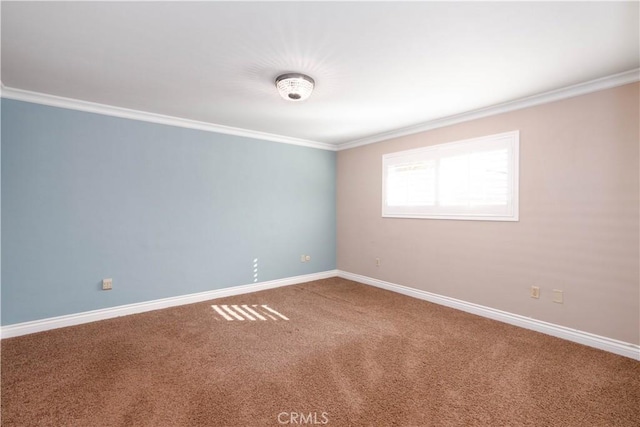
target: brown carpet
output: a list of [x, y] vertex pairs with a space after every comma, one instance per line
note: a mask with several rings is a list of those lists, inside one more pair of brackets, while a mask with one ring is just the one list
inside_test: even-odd
[[[640, 362], [483, 318], [342, 279], [335, 278], [2, 340], [2, 426], [268, 426], [291, 425], [369, 426], [640, 426]], [[266, 320], [239, 320], [227, 312], [228, 321], [210, 305], [245, 304]], [[284, 320], [261, 306], [266, 305], [289, 319]]]

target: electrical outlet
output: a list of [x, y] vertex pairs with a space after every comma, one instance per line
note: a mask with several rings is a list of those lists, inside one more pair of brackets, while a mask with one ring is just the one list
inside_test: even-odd
[[109, 278], [102, 280], [102, 290], [110, 290], [112, 289], [112, 285], [113, 279]]
[[376, 264], [376, 267], [380, 267], [380, 258], [376, 258], [375, 260]]
[[540, 288], [537, 286], [531, 286], [530, 296], [533, 298], [539, 299], [540, 297]]
[[554, 289], [553, 292], [553, 302], [556, 303], [563, 304], [563, 292], [562, 290]]
[[307, 262], [311, 261], [311, 257], [310, 255], [306, 255], [305, 258], [305, 262]]

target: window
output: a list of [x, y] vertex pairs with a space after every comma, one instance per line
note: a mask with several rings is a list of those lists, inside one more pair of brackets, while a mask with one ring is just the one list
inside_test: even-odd
[[383, 155], [383, 190], [382, 217], [479, 220], [518, 221], [518, 181], [519, 131], [510, 132]]

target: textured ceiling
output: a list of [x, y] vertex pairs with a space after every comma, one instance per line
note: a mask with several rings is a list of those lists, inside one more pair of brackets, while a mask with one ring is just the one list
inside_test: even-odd
[[[358, 2], [197, 2], [2, 2], [2, 83], [8, 87], [324, 143], [339, 144], [591, 80], [639, 67], [639, 2], [498, 3]], [[274, 77], [285, 72], [303, 72], [313, 77], [318, 85], [309, 100], [297, 103], [283, 101], [274, 87]]]

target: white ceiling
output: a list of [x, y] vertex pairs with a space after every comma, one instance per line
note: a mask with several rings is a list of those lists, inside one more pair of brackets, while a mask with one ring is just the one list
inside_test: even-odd
[[[639, 3], [585, 2], [554, 3], [544, 2], [529, 3], [339, 2], [1, 2], [2, 63], [1, 80], [8, 87], [283, 136], [332, 144], [344, 143], [638, 68], [640, 64]], [[302, 72], [314, 77], [317, 87], [309, 100], [297, 103], [281, 100], [274, 86], [274, 77], [285, 72]]]

